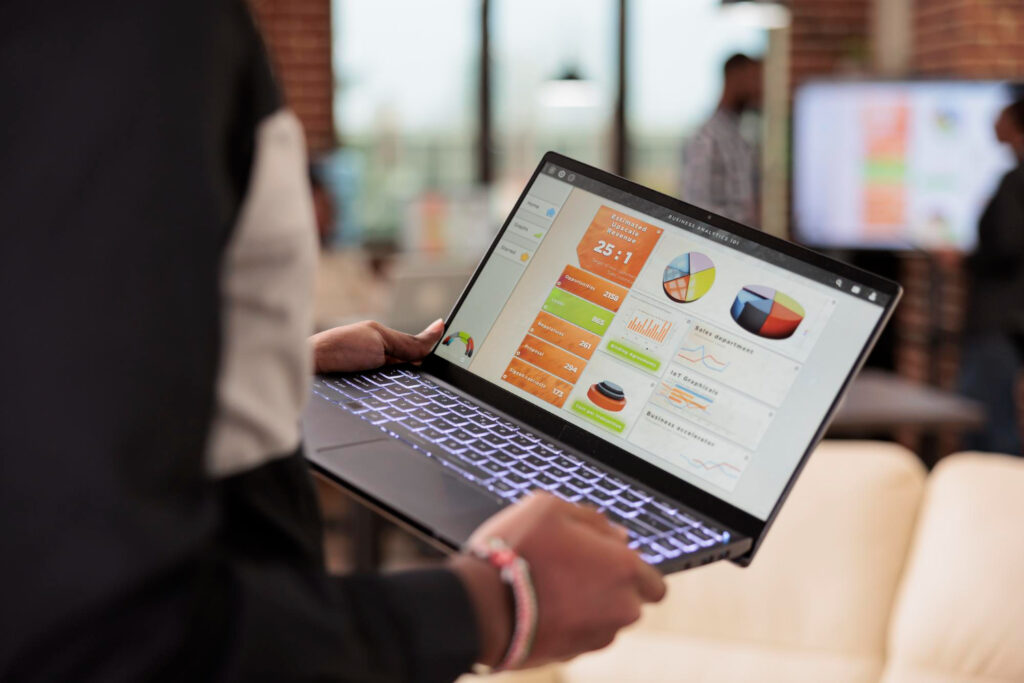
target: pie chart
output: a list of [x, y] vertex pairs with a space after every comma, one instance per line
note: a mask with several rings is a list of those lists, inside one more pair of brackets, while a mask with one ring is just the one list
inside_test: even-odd
[[757, 285], [749, 285], [740, 290], [731, 306], [731, 315], [740, 326], [749, 332], [762, 337], [772, 339], [785, 339], [792, 335], [804, 318], [805, 310], [798, 302], [788, 295], [769, 287]]
[[663, 288], [666, 294], [671, 300], [681, 303], [688, 303], [696, 301], [705, 295], [709, 291], [715, 280], [715, 266], [709, 257], [699, 252], [690, 252], [673, 259], [665, 269], [663, 276]]

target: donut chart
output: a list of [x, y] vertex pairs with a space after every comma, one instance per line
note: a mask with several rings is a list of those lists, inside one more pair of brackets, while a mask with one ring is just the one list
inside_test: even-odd
[[622, 410], [626, 405], [626, 398], [622, 387], [615, 383], [607, 380], [593, 384], [588, 390], [586, 397], [599, 407], [612, 412], [617, 412]]
[[715, 280], [715, 266], [709, 257], [699, 252], [690, 252], [674, 258], [663, 271], [663, 289], [668, 298], [679, 303], [691, 303], [701, 298], [709, 291]]
[[460, 331], [456, 333], [448, 336], [441, 342], [445, 346], [450, 346], [453, 341], [457, 340], [462, 342], [465, 346], [465, 357], [472, 357], [474, 350], [474, 339], [466, 332]]
[[753, 334], [770, 339], [784, 339], [790, 337], [796, 330], [805, 317], [805, 310], [795, 299], [777, 290], [762, 285], [747, 285], [737, 294], [730, 311], [733, 319], [744, 329]]

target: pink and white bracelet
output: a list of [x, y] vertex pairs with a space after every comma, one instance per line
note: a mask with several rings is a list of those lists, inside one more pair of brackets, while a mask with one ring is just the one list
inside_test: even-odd
[[465, 551], [475, 557], [487, 562], [499, 570], [502, 581], [511, 587], [514, 603], [514, 617], [512, 634], [508, 648], [500, 663], [489, 671], [496, 672], [516, 668], [522, 665], [530, 655], [537, 627], [538, 612], [536, 596], [531, 577], [529, 564], [505, 543], [504, 539], [492, 537], [485, 540], [482, 546], [466, 546]]

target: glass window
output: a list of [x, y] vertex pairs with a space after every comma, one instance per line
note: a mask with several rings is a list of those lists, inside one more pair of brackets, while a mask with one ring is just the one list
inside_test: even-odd
[[490, 23], [492, 38], [492, 67], [495, 157], [498, 197], [495, 209], [500, 213], [509, 209], [544, 152], [552, 149], [605, 168], [611, 163], [612, 115], [615, 97], [618, 3], [607, 0], [492, 0]]
[[432, 0], [426, 3], [397, 0], [334, 0], [333, 53], [335, 78], [335, 121], [342, 148], [322, 163], [340, 213], [334, 241], [341, 244], [386, 243], [416, 250], [442, 250], [450, 237], [447, 232], [454, 206], [469, 199], [475, 179], [476, 100], [479, 46], [479, 0]]
[[683, 143], [716, 108], [721, 91], [723, 62], [733, 53], [742, 52], [754, 56], [763, 54], [767, 46], [767, 33], [762, 29], [735, 22], [722, 12], [720, 0], [631, 0], [627, 25], [628, 77], [627, 115], [630, 145], [630, 174], [636, 181], [672, 195], [677, 195]]

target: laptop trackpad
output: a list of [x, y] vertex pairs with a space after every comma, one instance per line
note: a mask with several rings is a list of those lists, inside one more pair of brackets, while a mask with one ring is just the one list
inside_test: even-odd
[[381, 430], [320, 396], [313, 393], [304, 410], [302, 418], [304, 439], [312, 449], [316, 450], [372, 441], [383, 437]]
[[439, 538], [457, 546], [461, 545], [482, 522], [502, 508], [500, 504], [453, 473], [447, 472], [403, 443], [388, 439], [309, 454], [310, 459], [347, 482], [386, 509], [390, 509], [430, 529]]

